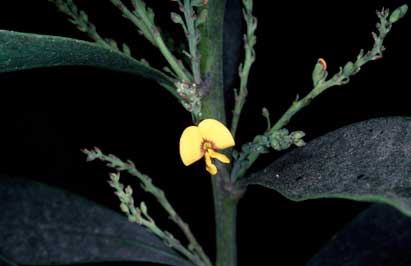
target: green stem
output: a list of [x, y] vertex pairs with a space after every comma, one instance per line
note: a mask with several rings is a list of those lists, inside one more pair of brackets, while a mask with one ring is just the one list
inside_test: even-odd
[[[124, 194], [123, 191], [124, 186], [119, 181], [119, 174], [111, 174], [110, 186], [116, 189], [118, 195], [125, 195], [123, 196], [119, 196], [121, 202], [128, 205], [130, 212], [128, 210], [126, 214], [130, 214], [136, 218], [135, 221], [142, 224], [171, 246], [180, 252], [198, 266], [212, 266], [212, 263], [191, 231], [189, 226], [178, 214], [168, 200], [163, 190], [157, 187], [152, 183], [152, 179], [148, 176], [140, 172], [131, 161], [124, 162], [114, 155], [106, 155], [97, 148], [93, 150], [82, 150], [87, 156], [87, 161], [92, 161], [96, 159], [106, 162], [108, 167], [115, 169], [119, 172], [124, 171], [128, 172], [129, 174], [138, 178], [144, 191], [153, 195], [163, 208], [168, 214], [170, 219], [179, 227], [186, 237], [192, 249], [184, 247], [178, 240], [169, 234], [164, 232], [155, 224], [153, 219], [148, 216], [147, 210], [143, 212], [142, 208], [138, 209], [134, 206], [134, 202], [132, 199], [132, 189], [127, 198], [127, 187]], [[141, 214], [146, 215], [143, 218]]]
[[200, 84], [201, 82], [200, 67], [200, 60], [197, 49], [198, 41], [197, 30], [194, 24], [194, 20], [193, 18], [194, 12], [190, 0], [184, 0], [184, 15], [187, 26], [188, 41], [192, 67], [192, 71], [194, 79], [195, 84]]
[[150, 31], [142, 20], [136, 16], [125, 6], [121, 0], [110, 0], [113, 4], [114, 5], [122, 12], [123, 16], [130, 20], [141, 32], [154, 46], [155, 44], [151, 35]]
[[235, 105], [233, 113], [233, 117], [231, 125], [231, 134], [235, 137], [239, 121], [240, 116], [247, 97], [248, 91], [247, 87], [251, 67], [255, 60], [255, 54], [254, 45], [256, 44], [256, 40], [255, 31], [257, 26], [257, 22], [256, 18], [252, 15], [253, 7], [253, 0], [243, 0], [244, 10], [243, 8], [244, 19], [246, 23], [247, 28], [247, 32], [244, 36], [244, 41], [245, 55], [243, 64], [239, 67], [240, 87], [239, 92], [235, 91]]
[[134, 0], [132, 5], [135, 5], [135, 10], [136, 14], [132, 12], [123, 4], [121, 0], [111, 0], [112, 3], [122, 12], [123, 16], [127, 18], [139, 29], [143, 32], [148, 40], [158, 47], [158, 48], [170, 66], [179, 78], [183, 80], [189, 81], [190, 79], [184, 70], [183, 66], [176, 59], [165, 44], [157, 27], [151, 21], [146, 13], [146, 8], [143, 8], [143, 1], [139, 0]]
[[217, 255], [216, 266], [233, 266], [237, 265], [236, 231], [237, 206], [239, 199], [228, 192], [225, 188], [224, 181], [225, 177], [218, 173], [217, 175], [212, 177], [213, 190], [215, 210]]
[[170, 66], [180, 79], [182, 79], [188, 81], [191, 79], [188, 77], [183, 69], [181, 64], [177, 62], [176, 58], [172, 54], [168, 48], [165, 44], [157, 27], [153, 24], [151, 22], [146, 13], [146, 10], [138, 7], [142, 4], [138, 5], [138, 4], [142, 2], [141, 0], [137, 0], [134, 2], [136, 6], [136, 12], [137, 12], [148, 29], [150, 30], [153, 37], [154, 41], [166, 60], [169, 64]]
[[[203, 118], [214, 118], [224, 123], [225, 121], [225, 111], [223, 87], [223, 27], [225, 4], [225, 0], [209, 0], [208, 5], [208, 18], [201, 32], [200, 53], [202, 55], [201, 66], [202, 75], [209, 79], [210, 84], [207, 90], [207, 94], [204, 98], [202, 104], [202, 110]], [[236, 237], [236, 211], [239, 197], [234, 194], [231, 190], [227, 190], [227, 183], [229, 179], [229, 172], [227, 166], [216, 162], [219, 170], [217, 174], [212, 177], [215, 213], [216, 231], [216, 266], [237, 266]]]
[[49, 0], [54, 3], [59, 11], [65, 14], [69, 17], [72, 24], [76, 25], [78, 30], [87, 34], [87, 36], [99, 45], [105, 48], [118, 50], [120, 53], [122, 50], [116, 49], [117, 47], [112, 45], [98, 33], [94, 24], [90, 22], [87, 15], [84, 11], [79, 9], [72, 0], [63, 1], [61, 0]]
[[[304, 98], [295, 100], [289, 108], [274, 125], [268, 133], [271, 134], [287, 125], [294, 115], [298, 113], [302, 109], [311, 103], [312, 100], [329, 88], [343, 85], [349, 82], [350, 77], [358, 73], [361, 69], [361, 67], [369, 62], [382, 58], [382, 56], [384, 49], [383, 43], [393, 24], [388, 20], [389, 16], [388, 10], [384, 10], [376, 13], [381, 21], [377, 25], [378, 33], [373, 33], [374, 43], [373, 48], [365, 54], [362, 49], [355, 62], [349, 62], [337, 73], [331, 78], [327, 80], [325, 78], [316, 85]], [[235, 161], [231, 177], [232, 180], [236, 180], [244, 176], [246, 172], [257, 159], [261, 153], [257, 150], [256, 150], [240, 155], [240, 160]]]
[[154, 40], [162, 54], [169, 64], [170, 66], [180, 79], [188, 81], [190, 81], [190, 77], [186, 74], [182, 67], [181, 63], [178, 62], [174, 56], [167, 47], [164, 42], [157, 28], [152, 28]]

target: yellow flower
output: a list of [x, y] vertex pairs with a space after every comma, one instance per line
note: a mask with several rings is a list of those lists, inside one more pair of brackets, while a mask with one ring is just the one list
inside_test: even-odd
[[211, 175], [215, 175], [217, 172], [217, 168], [211, 159], [216, 159], [224, 163], [230, 163], [230, 159], [225, 155], [216, 151], [218, 149], [225, 149], [234, 146], [235, 144], [233, 137], [228, 129], [220, 122], [214, 119], [205, 119], [196, 126], [190, 126], [185, 129], [182, 134], [179, 145], [181, 158], [185, 166], [187, 166], [199, 160], [204, 156], [206, 164], [206, 169]]

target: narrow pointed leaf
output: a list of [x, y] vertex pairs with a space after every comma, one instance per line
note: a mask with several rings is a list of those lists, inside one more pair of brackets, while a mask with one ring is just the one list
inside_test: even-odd
[[161, 72], [142, 63], [130, 57], [113, 50], [101, 47], [93, 43], [69, 38], [34, 34], [0, 30], [0, 73], [31, 69], [64, 66], [87, 66], [134, 74], [147, 78], [172, 87], [174, 86], [172, 80]]
[[383, 202], [390, 204], [406, 214], [411, 216], [411, 119], [403, 117], [389, 117], [370, 120], [347, 126], [327, 134], [312, 141], [302, 148], [295, 149], [274, 162], [265, 169], [247, 178], [244, 182], [248, 184], [258, 184], [275, 190], [291, 200], [299, 201], [320, 198], [343, 198], [360, 201]]
[[307, 263], [307, 266], [327, 266], [331, 265], [336, 266], [406, 266], [411, 265], [411, 255], [410, 251], [411, 241], [411, 219], [395, 209], [383, 204], [374, 204], [359, 215], [332, 238], [326, 246]]
[[120, 261], [153, 262], [176, 266], [189, 266], [189, 263], [161, 241], [138, 224], [128, 222], [126, 217], [70, 193], [35, 182], [16, 178], [0, 177], [0, 254], [5, 258], [18, 264], [31, 265], [70, 264], [98, 262]]

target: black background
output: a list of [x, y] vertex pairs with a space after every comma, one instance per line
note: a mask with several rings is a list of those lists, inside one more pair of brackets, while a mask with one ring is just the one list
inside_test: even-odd
[[[97, 146], [104, 151], [135, 162], [138, 168], [152, 177], [155, 183], [166, 191], [169, 198], [183, 218], [187, 220], [205, 248], [212, 255], [214, 251], [212, 200], [210, 182], [202, 162], [188, 168], [183, 166], [178, 156], [178, 140], [183, 129], [190, 124], [190, 117], [172, 97], [155, 83], [128, 75], [87, 68], [72, 67], [68, 68], [34, 70], [0, 75], [0, 174], [23, 176], [68, 189], [116, 210], [119, 203], [106, 183], [108, 170], [97, 163], [85, 163], [85, 157], [79, 149]], [[330, 74], [334, 73], [349, 60], [354, 60], [360, 49], [372, 47], [371, 31], [375, 30], [376, 17], [375, 10], [385, 7], [394, 8], [408, 1], [319, 1], [255, 1], [258, 29], [257, 60], [250, 77], [249, 96], [240, 124], [237, 143], [241, 144], [264, 130], [266, 125], [260, 114], [263, 106], [270, 109], [273, 121], [283, 113], [297, 94], [304, 95], [311, 89], [311, 73], [318, 57], [324, 57], [328, 63]], [[369, 204], [339, 200], [320, 200], [297, 203], [291, 202], [272, 191], [257, 187], [251, 187], [239, 207], [238, 237], [240, 265], [264, 265], [268, 263], [288, 261], [277, 265], [302, 265], [310, 257], [343, 225]], [[410, 21], [409, 16], [395, 24], [385, 43], [387, 48], [383, 59], [370, 63], [347, 85], [330, 89], [294, 118], [288, 128], [307, 132], [306, 141], [345, 125], [374, 117], [398, 115], [411, 116], [409, 95], [410, 85]], [[14, 0], [0, 3], [0, 29], [64, 36], [85, 39], [48, 1]], [[78, 4], [88, 12], [91, 19], [103, 35], [130, 44], [134, 56], [147, 58], [155, 67], [164, 64], [156, 50], [146, 43], [108, 1], [78, 0]], [[137, 200], [144, 198], [152, 212], [168, 231], [175, 229], [162, 212], [156, 212], [157, 205], [149, 196], [143, 197], [134, 179], [124, 175], [123, 183], [134, 184]], [[170, 26], [167, 10], [174, 4], [165, 0], [153, 0], [151, 5], [159, 9], [158, 20]], [[277, 157], [278, 152], [263, 156], [254, 168], [259, 169]], [[178, 29], [169, 37], [179, 37]]]

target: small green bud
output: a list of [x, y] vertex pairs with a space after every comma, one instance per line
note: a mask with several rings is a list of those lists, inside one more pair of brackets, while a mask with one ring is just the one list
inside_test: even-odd
[[299, 139], [295, 141], [294, 140], [294, 145], [298, 147], [306, 146], [304, 145], [306, 144], [305, 141], [303, 139]]
[[324, 59], [320, 58], [315, 66], [312, 74], [312, 78], [314, 86], [316, 86], [320, 83], [324, 81], [327, 76], [327, 70], [326, 72], [327, 66], [326, 62]]
[[127, 205], [123, 203], [121, 203], [120, 206], [121, 211], [127, 214], [129, 213], [129, 209]]
[[183, 22], [182, 18], [181, 17], [181, 16], [174, 12], [171, 12], [170, 16], [172, 21], [175, 23], [180, 24], [184, 23]]
[[289, 134], [289, 130], [285, 128], [283, 128], [279, 130], [278, 129], [277, 134], [282, 137], [287, 137]]
[[132, 195], [133, 191], [131, 187], [129, 186], [128, 185], [125, 189], [126, 196], [127, 195]]
[[408, 6], [409, 5], [405, 4], [396, 9], [392, 12], [389, 19], [390, 23], [394, 23], [398, 21], [399, 20], [404, 17], [407, 12], [408, 8]]
[[344, 76], [348, 76], [347, 77], [353, 74], [354, 70], [354, 64], [350, 61], [344, 66], [343, 71]]
[[129, 56], [131, 56], [131, 51], [128, 45], [124, 43], [122, 45], [122, 49], [123, 53]]
[[290, 136], [293, 141], [297, 141], [303, 138], [306, 134], [302, 131], [295, 131], [291, 133]]
[[265, 139], [264, 136], [260, 135], [256, 135], [258, 136], [255, 136], [253, 142], [258, 144], [263, 145], [265, 143]]
[[293, 142], [289, 134], [289, 132], [287, 129], [283, 128], [283, 129], [277, 131], [273, 133], [270, 137], [270, 144], [273, 149], [279, 151], [284, 150], [290, 147]]
[[133, 216], [129, 216], [128, 218], [129, 222], [133, 222], [131, 223], [136, 222], [137, 222], [137, 218]]
[[119, 182], [120, 176], [120, 174], [116, 173], [110, 173], [110, 179], [115, 182], [117, 182], [115, 183]]
[[269, 118], [270, 115], [268, 109], [265, 107], [263, 107], [262, 110], [262, 116], [266, 118]]
[[114, 181], [108, 180], [110, 181], [107, 181], [110, 186], [111, 187], [116, 188], [116, 183], [112, 182]]
[[271, 143], [271, 147], [275, 150], [280, 151], [281, 149], [281, 147], [279, 141], [276, 139], [272, 139], [270, 145]]
[[142, 201], [140, 204], [140, 208], [142, 213], [145, 215], [147, 215], [147, 208], [146, 204]]

